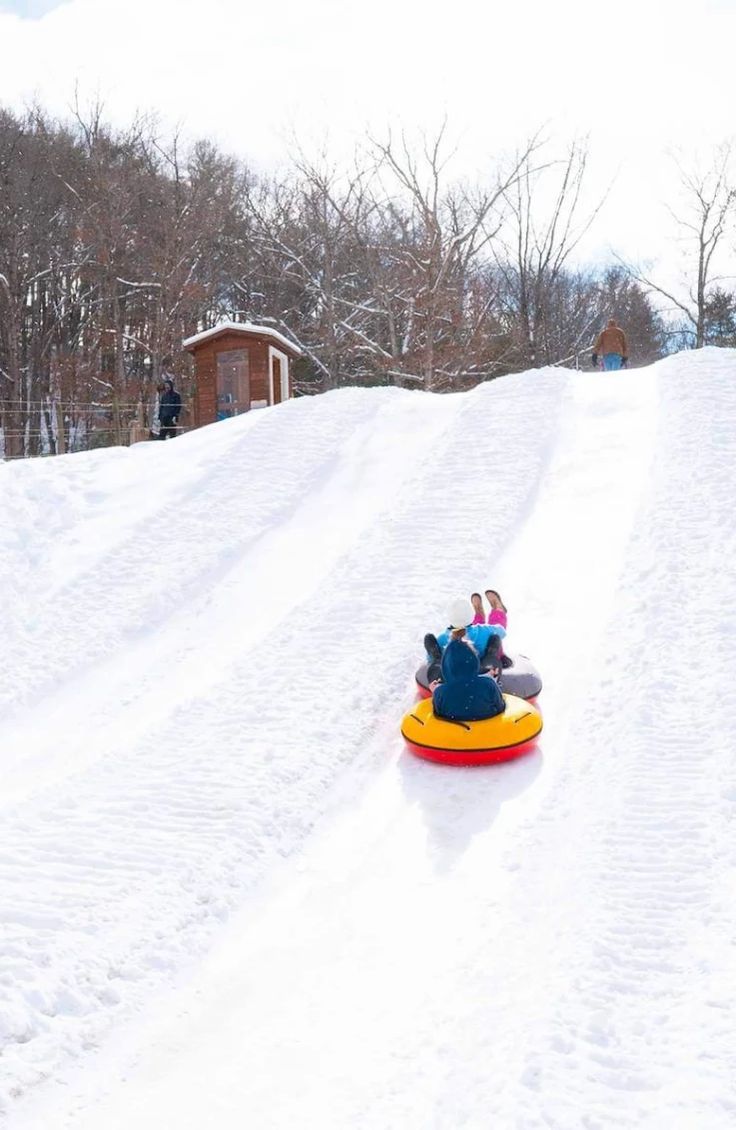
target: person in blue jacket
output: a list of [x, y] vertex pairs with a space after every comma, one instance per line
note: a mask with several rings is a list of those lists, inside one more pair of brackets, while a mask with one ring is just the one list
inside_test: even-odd
[[449, 610], [450, 623], [447, 629], [438, 636], [427, 634], [424, 638], [424, 645], [427, 653], [428, 677], [430, 683], [440, 677], [440, 663], [443, 651], [451, 640], [464, 640], [474, 648], [480, 661], [480, 665], [483, 670], [491, 670], [494, 675], [501, 672], [501, 641], [507, 633], [501, 624], [474, 624], [475, 611], [470, 600], [462, 598], [453, 602]]
[[433, 690], [433, 711], [437, 717], [455, 721], [476, 721], [494, 717], [505, 711], [505, 701], [496, 681], [488, 675], [480, 675], [480, 665], [478, 657], [473, 648], [461, 640], [451, 640], [445, 648], [441, 662], [442, 682]]

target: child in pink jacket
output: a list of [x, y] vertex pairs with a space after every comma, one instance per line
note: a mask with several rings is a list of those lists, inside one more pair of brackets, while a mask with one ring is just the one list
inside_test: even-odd
[[[488, 615], [487, 624], [492, 625], [499, 625], [507, 630], [507, 610], [501, 598], [499, 593], [494, 590], [486, 590], [485, 594], [491, 609]], [[500, 651], [500, 655], [502, 662], [504, 655], [503, 648], [501, 645]]]
[[486, 590], [485, 594], [490, 606], [491, 610], [488, 615], [487, 624], [500, 624], [505, 630], [507, 627], [507, 610], [501, 598], [499, 593], [494, 590]]

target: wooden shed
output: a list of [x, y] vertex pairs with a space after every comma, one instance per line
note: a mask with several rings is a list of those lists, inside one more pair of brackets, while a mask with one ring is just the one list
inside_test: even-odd
[[195, 387], [194, 408], [195, 426], [205, 425], [240, 414], [254, 408], [278, 404], [292, 395], [291, 363], [302, 353], [300, 349], [279, 332], [269, 327], [248, 323], [222, 322], [214, 327], [183, 340], [183, 347], [192, 354], [195, 366]]

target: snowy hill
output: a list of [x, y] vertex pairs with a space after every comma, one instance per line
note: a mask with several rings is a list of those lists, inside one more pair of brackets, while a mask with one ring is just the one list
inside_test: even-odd
[[[397, 390], [345, 390], [260, 411], [165, 443], [0, 466], [0, 743], [2, 826], [0, 833], [0, 1106], [10, 1128], [329, 1130], [542, 1130], [727, 1130], [736, 1121], [736, 788], [733, 771], [736, 655], [732, 566], [736, 556], [736, 353], [707, 349], [626, 373], [530, 372], [448, 397]], [[542, 670], [545, 729], [539, 752], [508, 766], [456, 771], [413, 760], [397, 735], [425, 631], [442, 627], [451, 598], [497, 587], [510, 607], [509, 640]]]

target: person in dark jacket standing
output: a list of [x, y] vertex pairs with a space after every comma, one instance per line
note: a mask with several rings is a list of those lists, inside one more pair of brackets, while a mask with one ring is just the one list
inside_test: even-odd
[[158, 438], [162, 440], [175, 437], [178, 419], [181, 412], [182, 402], [180, 394], [175, 390], [173, 380], [168, 376], [163, 382], [163, 387], [159, 397], [159, 433]]
[[433, 690], [433, 710], [436, 716], [454, 721], [475, 721], [491, 718], [505, 711], [505, 700], [494, 678], [480, 675], [480, 663], [474, 648], [461, 640], [450, 640], [443, 653], [441, 667], [443, 682]]

